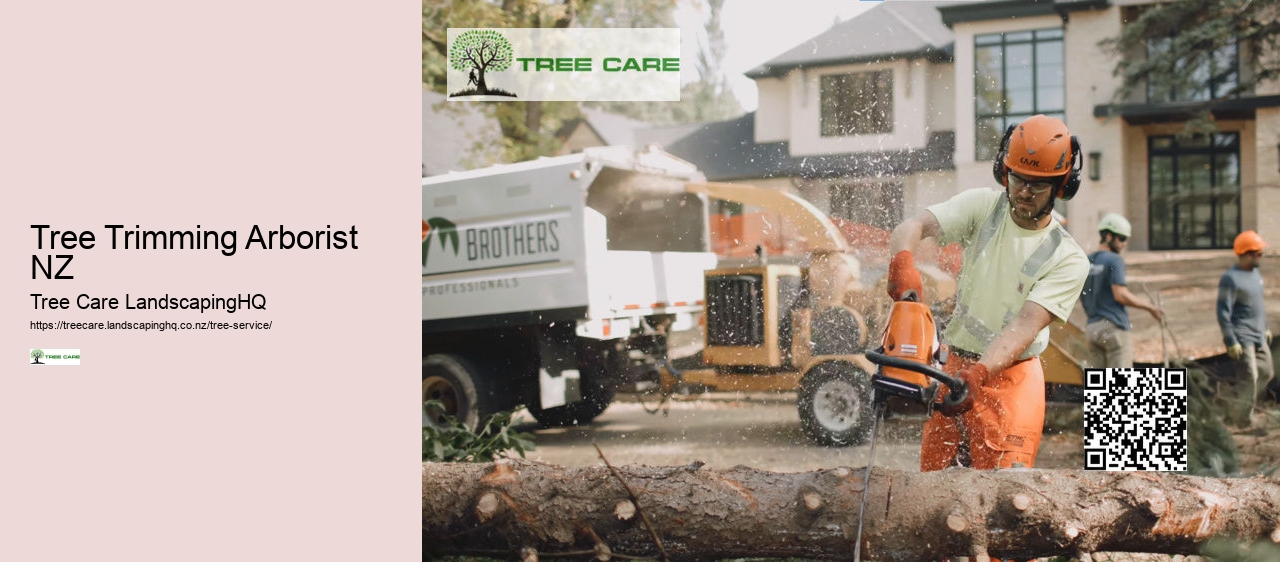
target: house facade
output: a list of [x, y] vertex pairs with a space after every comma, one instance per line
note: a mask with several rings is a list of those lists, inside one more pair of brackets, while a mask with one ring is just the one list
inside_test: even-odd
[[1093, 242], [1099, 217], [1110, 211], [1125, 214], [1134, 225], [1133, 250], [1184, 250], [1229, 248], [1237, 232], [1254, 228], [1269, 240], [1280, 240], [1280, 116], [1280, 89], [1272, 82], [1219, 104], [1213, 115], [1219, 132], [1195, 138], [1179, 137], [1195, 104], [1220, 96], [1251, 68], [1248, 44], [1222, 51], [1214, 68], [1188, 69], [1204, 76], [1201, 89], [1176, 93], [1159, 84], [1147, 84], [1128, 100], [1112, 100], [1123, 81], [1112, 72], [1120, 58], [1099, 44], [1120, 34], [1126, 21], [1133, 21], [1150, 1], [1126, 0], [1089, 0], [1038, 2], [1019, 0], [959, 4], [938, 8], [944, 22], [953, 29], [955, 50], [956, 176], [959, 187], [991, 184], [991, 158], [1003, 126], [1039, 112], [1062, 117], [1081, 142], [1085, 160], [1082, 186], [1076, 198], [1059, 207], [1069, 219], [1069, 231], [1086, 245]]
[[[945, 198], [942, 194], [954, 192], [955, 123], [951, 32], [941, 21], [937, 8], [948, 2], [886, 2], [811, 39], [747, 72], [759, 89], [759, 109], [734, 120], [708, 124], [666, 146], [671, 153], [697, 164], [710, 181], [746, 183], [796, 193], [838, 220], [886, 231], [910, 214]], [[775, 219], [765, 215], [757, 220], [769, 230], [768, 235], [778, 234]], [[742, 235], [745, 240], [752, 234], [744, 227]], [[726, 209], [728, 216], [742, 210]]]
[[1087, 247], [1095, 241], [1098, 219], [1107, 212], [1123, 212], [1135, 226], [1131, 250], [1228, 249], [1236, 233], [1250, 228], [1280, 243], [1280, 102], [1280, 84], [1262, 84], [1216, 106], [1214, 135], [1188, 138], [1179, 136], [1197, 104], [1218, 96], [1252, 69], [1248, 44], [1220, 54], [1214, 67], [1190, 70], [1204, 75], [1203, 88], [1179, 93], [1154, 83], [1125, 101], [1112, 100], [1122, 81], [1112, 72], [1120, 58], [1099, 44], [1118, 35], [1153, 0], [1012, 0], [940, 2], [889, 0], [747, 72], [758, 86], [760, 109], [739, 119], [707, 125], [667, 147], [671, 152], [698, 165], [711, 180], [744, 182], [796, 192], [835, 217], [884, 229], [967, 188], [996, 187], [990, 168], [1005, 127], [1038, 113], [1061, 117], [1082, 142], [1082, 186], [1075, 199], [1056, 205], [1073, 235]]

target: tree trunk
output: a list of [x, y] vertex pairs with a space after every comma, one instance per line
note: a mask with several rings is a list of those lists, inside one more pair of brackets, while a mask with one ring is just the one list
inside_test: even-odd
[[538, 134], [541, 130], [542, 126], [542, 109], [541, 102], [535, 100], [526, 102], [526, 115], [525, 124], [529, 132], [529, 138], [536, 139]]
[[[584, 552], [604, 560], [607, 553], [679, 560], [774, 557], [841, 559], [852, 557], [865, 471], [840, 467], [805, 473], [773, 473], [741, 466], [725, 470], [696, 465], [685, 467], [618, 467], [619, 475], [636, 495], [639, 505], [630, 500], [627, 488], [605, 467], [567, 468], [520, 459], [486, 464], [423, 463], [423, 540], [425, 554], [521, 555]], [[947, 556], [1022, 558], [1114, 551], [1193, 555], [1211, 536], [1280, 542], [1280, 479], [1218, 479], [1162, 473], [1014, 469], [995, 471], [960, 469], [923, 473], [874, 469], [863, 532], [863, 558], [875, 560], [935, 560]]]

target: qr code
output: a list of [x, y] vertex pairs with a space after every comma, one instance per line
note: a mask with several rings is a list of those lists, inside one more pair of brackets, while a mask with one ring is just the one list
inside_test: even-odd
[[1144, 369], [1107, 369], [1086, 369], [1085, 375], [1084, 430], [1085, 469], [1116, 471], [1186, 471], [1188, 466], [1187, 453], [1187, 415], [1188, 383], [1185, 369], [1148, 368]]

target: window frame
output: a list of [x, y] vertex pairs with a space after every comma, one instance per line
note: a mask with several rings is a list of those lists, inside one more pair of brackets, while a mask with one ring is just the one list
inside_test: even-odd
[[[818, 123], [819, 135], [823, 139], [873, 135], [893, 134], [895, 122], [894, 115], [894, 71], [891, 67], [825, 74], [819, 77], [818, 93], [819, 115]], [[841, 96], [829, 104], [829, 95], [838, 95], [833, 92], [829, 94], [828, 82], [836, 80], [854, 81], [864, 76], [876, 87], [876, 98], [870, 109], [864, 103], [855, 107], [868, 112], [867, 118], [858, 119], [858, 110], [847, 106], [854, 96], [853, 94]], [[836, 91], [852, 90], [857, 83], [835, 86]], [[847, 123], [840, 121], [839, 117], [853, 115], [855, 121]], [[886, 105], [882, 109], [875, 106], [882, 102]]]
[[[1222, 131], [1209, 134], [1207, 144], [1187, 146], [1176, 134], [1148, 136], [1147, 141], [1147, 214], [1148, 218], [1147, 233], [1149, 250], [1163, 250], [1228, 249], [1232, 247], [1234, 234], [1240, 232], [1243, 213], [1240, 182], [1243, 169], [1241, 158], [1242, 134], [1238, 131]], [[1217, 226], [1212, 230], [1210, 245], [1204, 246], [1194, 244], [1195, 236], [1190, 237], [1191, 244], [1183, 245], [1182, 228], [1198, 226], [1191, 217], [1184, 221], [1179, 220], [1181, 201], [1172, 204], [1172, 232], [1166, 237], [1157, 237], [1156, 220], [1156, 204], [1164, 204], [1169, 199], [1207, 199], [1211, 210], [1209, 221]], [[1207, 192], [1194, 192], [1180, 187], [1179, 177], [1182, 172], [1179, 157], [1208, 156], [1208, 175], [1210, 184]], [[1169, 194], [1156, 195], [1155, 170], [1157, 158], [1170, 158], [1169, 176], [1172, 180]], [[1221, 173], [1218, 156], [1233, 155], [1235, 184], [1224, 190], [1220, 182]], [[1235, 223], [1227, 225], [1216, 224], [1222, 222], [1223, 208], [1234, 205]], [[1227, 137], [1234, 139], [1221, 145], [1215, 140]], [[1156, 146], [1162, 141], [1169, 142], [1169, 147]]]
[[[999, 150], [999, 144], [1007, 127], [1034, 115], [1041, 114], [1065, 120], [1066, 100], [1066, 72], [1065, 27], [1048, 27], [1041, 28], [978, 34], [973, 37], [974, 62], [974, 156], [977, 161], [994, 159]], [[1009, 65], [1006, 55], [1010, 46], [1031, 45], [1031, 108], [1027, 111], [1012, 112], [1009, 107], [1008, 84]], [[1055, 42], [1060, 50], [1062, 95], [1060, 108], [1041, 108], [1040, 92], [1042, 79], [1039, 61], [1041, 48]], [[1000, 53], [999, 88], [1000, 93], [999, 110], [995, 112], [982, 112], [979, 104], [984, 92], [982, 87], [984, 75], [980, 75], [978, 64], [979, 52], [993, 47]], [[984, 134], [983, 121], [993, 120], [994, 130]]]

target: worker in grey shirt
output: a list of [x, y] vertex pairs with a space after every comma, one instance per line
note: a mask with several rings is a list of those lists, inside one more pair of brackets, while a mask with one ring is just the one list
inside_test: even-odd
[[1254, 230], [1242, 232], [1235, 240], [1233, 248], [1238, 260], [1220, 279], [1216, 311], [1228, 355], [1234, 362], [1237, 379], [1236, 391], [1226, 413], [1226, 422], [1239, 427], [1250, 427], [1252, 413], [1257, 400], [1265, 397], [1273, 378], [1274, 371], [1270, 349], [1271, 333], [1267, 327], [1262, 278], [1259, 268], [1265, 243]]
[[1090, 355], [1090, 366], [1094, 368], [1131, 368], [1133, 364], [1133, 346], [1130, 334], [1131, 326], [1126, 305], [1146, 310], [1159, 322], [1162, 317], [1161, 311], [1147, 300], [1139, 298], [1127, 289], [1125, 261], [1121, 256], [1131, 235], [1131, 224], [1120, 214], [1110, 213], [1103, 216], [1098, 225], [1100, 240], [1098, 249], [1088, 256], [1091, 266], [1080, 300], [1088, 317], [1086, 332]]

